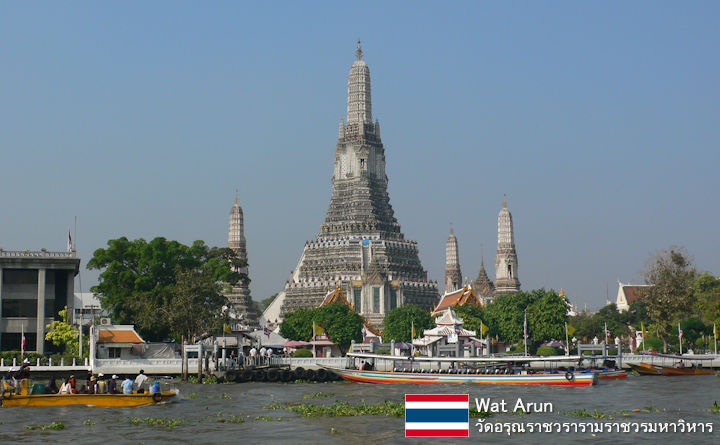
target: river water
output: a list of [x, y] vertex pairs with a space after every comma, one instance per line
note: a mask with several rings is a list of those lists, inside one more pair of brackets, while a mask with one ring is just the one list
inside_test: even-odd
[[[296, 444], [463, 443], [574, 444], [581, 440], [593, 443], [621, 444], [646, 443], [720, 444], [720, 413], [710, 412], [714, 401], [720, 402], [720, 378], [711, 375], [686, 377], [630, 376], [627, 380], [603, 381], [598, 385], [584, 388], [524, 387], [497, 385], [471, 385], [439, 384], [435, 385], [367, 384], [344, 382], [312, 383], [252, 383], [203, 385], [177, 382], [164, 382], [181, 390], [182, 399], [177, 403], [131, 408], [103, 408], [80, 406], [49, 408], [0, 408], [0, 443], [147, 444], [233, 444], [238, 443], [277, 444]], [[405, 393], [469, 394], [472, 405], [475, 398], [491, 398], [495, 401], [505, 400], [510, 411], [520, 398], [525, 402], [551, 402], [553, 412], [520, 415], [509, 413], [495, 414], [482, 423], [575, 422], [676, 422], [680, 419], [695, 423], [713, 423], [713, 433], [567, 433], [480, 433], [476, 424], [480, 419], [470, 418], [470, 437], [459, 439], [421, 439], [404, 437], [404, 418], [379, 416], [305, 418], [293, 412], [263, 408], [269, 404], [290, 402], [331, 404], [335, 401], [374, 403], [384, 401], [403, 402]], [[583, 409], [589, 412], [600, 411], [613, 420], [573, 416], [566, 413]], [[65, 426], [63, 430], [28, 430], [26, 425], [45, 425], [60, 421]], [[153, 425], [136, 419], [166, 419], [183, 421], [175, 426]], [[324, 396], [310, 398], [319, 392]]]

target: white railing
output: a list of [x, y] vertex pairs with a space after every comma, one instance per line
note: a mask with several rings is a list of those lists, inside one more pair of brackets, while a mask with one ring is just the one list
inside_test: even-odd
[[0, 248], [0, 257], [7, 258], [76, 258], [76, 251], [67, 252], [49, 251], [45, 250], [37, 251], [31, 251], [27, 250], [23, 251], [7, 251]]

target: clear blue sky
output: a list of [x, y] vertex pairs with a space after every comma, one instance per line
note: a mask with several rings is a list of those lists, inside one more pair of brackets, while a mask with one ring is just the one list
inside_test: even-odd
[[[700, 269], [720, 273], [719, 139], [720, 119], [720, 2], [363, 2], [6, 2], [0, 6], [0, 210], [0, 248], [64, 250], [68, 226], [78, 217], [78, 249], [84, 264], [109, 238], [162, 236], [188, 243], [201, 238], [211, 245], [226, 245], [229, 212], [237, 188], [245, 214], [253, 297], [259, 300], [281, 290], [307, 241], [317, 234], [327, 209], [338, 122], [345, 115], [347, 74], [354, 57], [355, 41], [361, 37], [372, 77], [374, 115], [380, 119], [386, 151], [391, 203], [407, 238], [418, 241], [422, 261], [431, 279], [443, 281], [445, 244], [451, 222], [459, 239], [463, 276], [476, 277], [482, 250], [493, 279], [497, 216], [505, 193], [514, 217], [520, 279], [525, 289], [564, 287], [573, 301], [596, 308], [604, 303], [607, 285], [614, 300], [617, 279], [636, 282], [650, 253], [674, 245], [685, 245]], [[83, 271], [83, 291], [95, 282], [97, 274]]]

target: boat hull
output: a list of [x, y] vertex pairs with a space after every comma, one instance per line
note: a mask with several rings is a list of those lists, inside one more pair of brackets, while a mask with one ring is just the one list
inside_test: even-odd
[[63, 406], [70, 405], [87, 405], [105, 407], [132, 407], [172, 401], [177, 398], [177, 391], [164, 391], [159, 393], [151, 394], [51, 394], [25, 395], [8, 395], [3, 397], [1, 401], [3, 406], [8, 407], [24, 406], [31, 407]]
[[637, 365], [633, 364], [630, 365], [632, 369], [643, 375], [656, 375], [673, 376], [696, 375], [707, 375], [714, 374], [715, 371], [707, 369], [689, 368], [676, 368], [646, 363], [641, 363]]
[[597, 383], [598, 378], [597, 374], [588, 372], [580, 373], [561, 373], [555, 374], [549, 373], [527, 374], [447, 374], [400, 372], [392, 372], [361, 370], [344, 369], [329, 367], [324, 367], [350, 381], [369, 383], [414, 383], [419, 384], [452, 383], [493, 384], [516, 385], [580, 386], [590, 386]]

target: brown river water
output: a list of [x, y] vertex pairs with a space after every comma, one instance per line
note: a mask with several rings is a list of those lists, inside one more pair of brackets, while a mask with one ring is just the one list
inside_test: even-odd
[[[603, 381], [597, 386], [583, 388], [524, 387], [497, 385], [440, 385], [368, 384], [341, 382], [315, 383], [249, 383], [205, 385], [168, 381], [163, 385], [178, 387], [182, 397], [178, 403], [131, 408], [103, 408], [80, 406], [49, 408], [0, 408], [0, 443], [147, 444], [370, 444], [460, 443], [575, 444], [579, 441], [596, 444], [674, 443], [691, 444], [720, 444], [720, 413], [710, 412], [714, 401], [720, 402], [720, 376], [675, 377], [631, 376], [627, 380]], [[470, 418], [470, 438], [434, 439], [404, 438], [404, 417], [369, 416], [305, 418], [293, 412], [263, 408], [272, 403], [296, 402], [331, 405], [334, 401], [374, 403], [384, 401], [403, 402], [405, 393], [422, 394], [469, 394], [471, 403], [477, 398], [490, 398], [494, 401], [504, 400], [511, 412], [519, 397], [525, 402], [551, 402], [552, 412], [525, 414], [499, 413], [481, 423], [506, 424], [545, 422], [559, 423], [618, 422], [676, 422], [680, 419], [690, 423], [713, 424], [713, 433], [625, 433], [621, 432], [583, 433], [566, 432], [480, 433], [477, 418]], [[572, 416], [565, 413], [584, 409], [590, 412], [597, 410], [614, 419], [601, 419]], [[26, 425], [45, 425], [60, 421], [65, 426], [63, 430], [28, 430]], [[175, 426], [154, 425], [132, 419], [183, 420]], [[333, 395], [329, 397], [306, 398], [319, 392]]]

